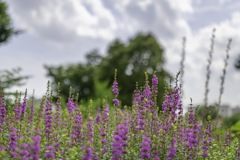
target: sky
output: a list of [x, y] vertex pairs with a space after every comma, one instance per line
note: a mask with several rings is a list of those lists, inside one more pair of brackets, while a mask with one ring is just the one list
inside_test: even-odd
[[183, 77], [183, 85], [184, 95], [183, 102], [184, 106], [190, 103], [190, 96], [193, 100], [193, 105], [203, 104], [205, 88], [207, 60], [208, 60], [211, 41], [210, 40], [213, 28], [216, 28], [215, 37], [215, 41], [209, 86], [210, 91], [208, 96], [209, 104], [214, 103], [218, 101], [220, 85], [221, 81], [219, 77], [223, 74], [224, 60], [226, 56], [226, 48], [229, 38], [232, 38], [231, 49], [229, 53], [230, 57], [228, 63], [223, 95], [222, 98], [222, 104], [228, 104], [232, 107], [240, 106], [240, 72], [234, 68], [235, 59], [240, 55], [240, 1], [236, 0], [183, 0], [179, 1], [173, 0], [60, 0], [16, 0], [6, 0], [14, 28], [24, 30], [23, 34], [11, 38], [8, 43], [0, 46], [0, 70], [9, 70], [14, 68], [21, 67], [22, 69], [21, 75], [28, 75], [32, 76], [23, 87], [15, 87], [10, 90], [24, 91], [27, 87], [29, 94], [35, 88], [35, 98], [40, 98], [45, 94], [47, 81], [52, 79], [46, 76], [47, 72], [42, 65], [65, 65], [73, 63], [85, 62], [85, 54], [97, 48], [103, 56], [106, 55], [106, 51], [109, 43], [114, 39], [118, 38], [125, 42], [130, 38], [135, 36], [139, 32], [152, 32], [155, 36], [160, 45], [164, 47], [166, 60], [165, 69], [174, 76], [180, 69], [180, 65], [182, 50], [182, 38], [185, 36], [187, 40], [186, 45], [185, 71]]

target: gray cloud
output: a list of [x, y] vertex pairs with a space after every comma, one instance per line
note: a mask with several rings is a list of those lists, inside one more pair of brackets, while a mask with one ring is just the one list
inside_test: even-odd
[[238, 72], [233, 68], [234, 58], [239, 54], [239, 50], [240, 36], [238, 32], [240, 27], [238, 18], [240, 13], [238, 7], [240, 3], [236, 2], [225, 3], [224, 5], [217, 1], [202, 1], [202, 3], [195, 3], [195, 1], [153, 0], [143, 0], [139, 1], [131, 0], [124, 0], [120, 1], [114, 0], [101, 0], [87, 1], [65, 0], [60, 1], [56, 0], [51, 1], [45, 0], [31, 1], [33, 0], [20, 0], [22, 1], [9, 0], [8, 2], [14, 25], [18, 28], [26, 29], [26, 33], [18, 37], [12, 39], [10, 43], [0, 48], [2, 58], [7, 60], [0, 63], [0, 67], [4, 69], [12, 68], [18, 66], [22, 66], [25, 74], [29, 74], [35, 77], [29, 80], [27, 86], [39, 90], [38, 95], [44, 94], [47, 79], [43, 68], [43, 64], [56, 65], [84, 61], [84, 54], [95, 48], [99, 48], [103, 54], [109, 42], [115, 38], [119, 38], [125, 41], [137, 32], [142, 31], [146, 32], [150, 31], [154, 33], [160, 42], [166, 49], [166, 68], [174, 75], [179, 71], [179, 67], [181, 50], [181, 40], [182, 36], [187, 36], [186, 61], [186, 69], [184, 77], [185, 85], [184, 83], [185, 95], [184, 104], [189, 104], [189, 97], [193, 97], [194, 103], [201, 103], [203, 99], [206, 67], [210, 42], [211, 31], [213, 27], [217, 27], [215, 51], [213, 56], [212, 73], [210, 84], [211, 86], [209, 96], [210, 102], [213, 103], [218, 97], [220, 83], [219, 78], [222, 73], [223, 59], [225, 56], [225, 46], [229, 37], [233, 38], [232, 50], [230, 52], [229, 65], [227, 69], [227, 75], [225, 83], [225, 92], [223, 96], [223, 102], [235, 105], [240, 104], [237, 100], [240, 96], [239, 91], [235, 88], [240, 88], [239, 83], [240, 77]]

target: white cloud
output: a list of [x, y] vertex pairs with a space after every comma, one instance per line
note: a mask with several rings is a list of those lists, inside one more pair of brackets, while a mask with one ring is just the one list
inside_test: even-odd
[[147, 7], [151, 4], [152, 4], [152, 0], [141, 0], [143, 1], [138, 1], [138, 3], [137, 3], [141, 8], [143, 11], [146, 11]]
[[12, 14], [15, 24], [17, 24], [19, 28], [23, 28], [32, 34], [45, 40], [61, 44], [66, 42], [71, 43], [82, 36], [85, 36], [95, 38], [101, 38], [104, 40], [110, 40], [114, 38], [114, 32], [117, 28], [116, 20], [115, 18], [108, 8], [104, 7], [101, 0], [89, 1], [78, 1], [74, 0], [56, 1], [57, 0], [52, 1], [43, 0], [43, 2], [36, 3], [39, 5], [32, 5], [27, 8], [21, 8], [21, 2], [11, 1], [13, 8]]
[[220, 5], [225, 5], [227, 3], [231, 2], [231, 0], [219, 0]]
[[191, 4], [191, 0], [185, 0], [179, 1], [173, 0], [169, 0], [169, 2], [172, 8], [176, 10], [178, 10], [184, 12], [188, 12], [192, 13], [194, 11]]
[[233, 81], [239, 82], [240, 80], [240, 73], [234, 73], [232, 76], [232, 78], [235, 80]]

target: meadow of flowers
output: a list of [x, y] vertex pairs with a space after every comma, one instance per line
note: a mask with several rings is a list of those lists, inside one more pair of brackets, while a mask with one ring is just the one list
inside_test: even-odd
[[229, 132], [213, 135], [213, 124], [210, 116], [204, 126], [200, 125], [197, 116], [197, 110], [190, 109], [184, 116], [181, 101], [181, 91], [177, 83], [180, 72], [176, 75], [174, 87], [170, 82], [170, 86], [165, 85], [165, 100], [160, 111], [156, 103], [158, 88], [158, 79], [154, 73], [150, 84], [147, 71], [145, 74], [145, 84], [142, 88], [136, 84], [135, 97], [135, 103], [133, 106], [120, 109], [119, 105], [118, 94], [119, 94], [116, 73], [112, 91], [115, 96], [113, 100], [115, 110], [110, 114], [108, 100], [103, 100], [104, 104], [95, 117], [92, 113], [92, 100], [87, 108], [88, 112], [88, 118], [84, 119], [82, 113], [83, 107], [78, 104], [78, 95], [74, 97], [71, 93], [71, 87], [66, 110], [61, 111], [60, 94], [60, 83], [58, 91], [58, 99], [56, 103], [56, 109], [53, 111], [52, 92], [48, 82], [47, 92], [38, 108], [34, 106], [33, 99], [29, 107], [27, 104], [27, 91], [22, 101], [19, 95], [16, 95], [15, 106], [11, 108], [7, 108], [4, 100], [4, 93], [2, 89], [0, 100], [0, 158], [5, 160], [10, 159], [32, 160], [45, 159], [52, 159], [111, 160], [139, 160], [148, 159], [155, 160], [194, 159], [198, 160], [207, 159], [214, 159], [218, 160], [222, 159], [231, 160], [240, 159], [240, 136], [236, 136], [232, 138]]

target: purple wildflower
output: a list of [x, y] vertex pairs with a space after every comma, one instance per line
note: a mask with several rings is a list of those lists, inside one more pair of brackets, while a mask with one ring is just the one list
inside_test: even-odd
[[53, 118], [51, 114], [52, 114], [52, 107], [49, 101], [47, 99], [46, 103], [46, 107], [45, 112], [46, 116], [45, 123], [45, 129], [46, 127], [45, 132], [47, 136], [45, 137], [48, 139], [50, 138], [50, 134], [54, 131], [50, 130], [52, 129], [52, 118]]
[[101, 118], [101, 114], [98, 114], [96, 117], [96, 122], [99, 126]]
[[29, 154], [30, 153], [26, 150], [21, 150], [20, 153], [22, 156], [28, 156]]
[[134, 103], [135, 105], [136, 101], [138, 106], [136, 107], [140, 107], [142, 105], [141, 98], [144, 96], [142, 96], [138, 87], [138, 83], [136, 83], [136, 89], [134, 90], [135, 96]]
[[58, 100], [56, 103], [56, 107], [55, 118], [55, 122], [54, 122], [57, 129], [60, 129], [61, 123], [60, 119], [61, 121], [61, 102]]
[[101, 142], [106, 144], [107, 142], [107, 140], [106, 139], [102, 139], [100, 140]]
[[0, 149], [0, 151], [5, 150], [7, 148], [5, 146], [1, 146]]
[[40, 145], [41, 137], [39, 136], [32, 136], [31, 138], [33, 141], [33, 143], [28, 146], [30, 146], [29, 150], [32, 154], [31, 155], [32, 159], [36, 160], [40, 159], [39, 158], [38, 154], [40, 153]]
[[9, 144], [9, 149], [8, 147], [7, 151], [11, 151], [11, 149], [14, 153], [16, 150], [17, 144], [16, 140], [17, 142], [18, 139], [16, 131], [17, 133], [17, 129], [13, 127], [11, 127], [12, 132], [9, 133], [9, 140], [8, 138]]
[[211, 129], [210, 124], [209, 125], [208, 129], [205, 129], [204, 131], [205, 135], [203, 135], [203, 141], [202, 139], [203, 145], [201, 148], [203, 151], [202, 155], [200, 156], [204, 157], [208, 157], [208, 155], [207, 150], [208, 152], [210, 145], [211, 147], [211, 141], [212, 141], [210, 129]]
[[143, 135], [142, 139], [144, 139], [144, 141], [139, 145], [143, 147], [140, 149], [141, 153], [140, 154], [140, 158], [148, 158], [149, 159], [150, 158], [150, 154], [149, 154], [151, 150], [150, 145], [151, 141], [147, 136]]
[[73, 101], [73, 98], [68, 98], [67, 109], [70, 115], [70, 119], [72, 115], [72, 111], [76, 109]]
[[169, 151], [167, 155], [168, 158], [166, 159], [169, 160], [171, 159], [178, 154], [176, 154], [176, 149], [171, 146], [168, 146]]
[[15, 111], [14, 109], [15, 113], [15, 121], [16, 123], [20, 120], [21, 110], [18, 103], [16, 101], [15, 103]]
[[82, 135], [82, 119], [81, 112], [80, 114], [77, 110], [76, 112], [75, 119], [74, 118], [75, 125], [75, 129], [74, 133], [76, 136], [78, 140], [79, 141]]
[[113, 88], [112, 91], [115, 96], [115, 99], [113, 99], [114, 104], [112, 105], [116, 106], [119, 106], [119, 99], [118, 101], [117, 97], [119, 94], [118, 88], [117, 77], [116, 79], [117, 74], [117, 70], [115, 70], [115, 75], [114, 79], [116, 80], [114, 80], [112, 88]]
[[125, 126], [121, 124], [120, 125], [119, 124], [114, 132], [114, 134], [113, 138], [114, 142], [112, 144], [113, 149], [112, 153], [113, 157], [110, 159], [115, 160], [120, 160], [122, 157], [122, 153], [127, 154], [129, 153], [123, 148], [128, 146], [128, 143], [126, 142], [125, 141], [130, 138], [127, 136], [126, 136], [129, 132], [129, 127], [127, 126]]
[[118, 95], [119, 93], [118, 89], [118, 85], [117, 81], [114, 81], [113, 84], [112, 88], [114, 88], [112, 90], [113, 94]]
[[82, 147], [85, 151], [85, 153], [82, 159], [83, 160], [92, 160], [93, 158], [92, 157], [93, 155], [92, 154], [93, 152], [91, 148], [90, 147], [82, 146]]
[[52, 152], [48, 152], [44, 154], [46, 155], [43, 157], [48, 158], [55, 158], [55, 154]]
[[87, 135], [89, 143], [93, 143], [93, 138], [92, 140], [93, 136], [93, 127], [92, 129], [93, 125], [93, 119], [91, 116], [89, 119], [89, 122], [86, 123], [87, 131]]
[[117, 99], [113, 99], [114, 105], [115, 106], [119, 106], [119, 100]]
[[28, 144], [24, 143], [20, 145], [22, 148], [27, 148], [28, 146]]
[[25, 98], [24, 96], [22, 104], [20, 108], [21, 114], [20, 113], [21, 117], [25, 117], [25, 114], [27, 106], [27, 99], [25, 94]]
[[[4, 97], [2, 96], [0, 96], [0, 127], [4, 126], [3, 125], [3, 124], [6, 120], [5, 121], [6, 113], [6, 107], [5, 109], [6, 104], [4, 102]], [[1, 128], [0, 129], [1, 132]]]
[[208, 153], [206, 152], [204, 152], [200, 155], [203, 157], [208, 157]]
[[46, 152], [44, 157], [47, 158], [53, 158], [54, 160], [55, 156], [55, 153], [52, 151], [54, 151], [54, 147], [51, 145], [49, 146], [47, 146], [46, 149], [47, 152]]
[[230, 132], [226, 132], [225, 135], [224, 139], [225, 141], [225, 146], [230, 146], [231, 140], [231, 136]]
[[28, 121], [31, 125], [32, 124], [34, 115], [34, 108], [33, 97], [30, 105], [30, 114], [28, 116]]

